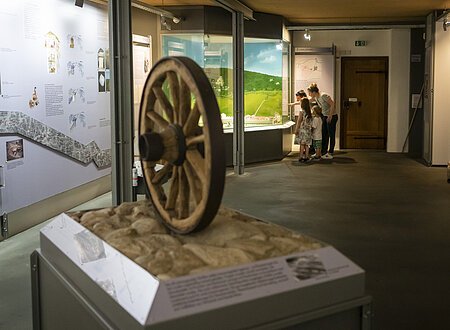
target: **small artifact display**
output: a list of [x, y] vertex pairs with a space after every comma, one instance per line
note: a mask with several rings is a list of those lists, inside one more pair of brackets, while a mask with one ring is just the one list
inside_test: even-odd
[[30, 109], [35, 107], [39, 105], [39, 100], [37, 94], [36, 87], [34, 87], [32, 95], [29, 101], [29, 105]]
[[[325, 245], [308, 237], [274, 224], [269, 224], [227, 208], [220, 208], [213, 223], [202, 231], [188, 235], [173, 234], [156, 219], [156, 209], [149, 200], [130, 203], [122, 203], [119, 207], [72, 213], [68, 215], [155, 276], [162, 280], [169, 279], [184, 275], [201, 273], [220, 268], [238, 265], [315, 249], [323, 248]], [[299, 272], [299, 276], [314, 276], [318, 271], [310, 269], [319, 267], [316, 261], [290, 260], [290, 264]]]
[[[201, 230], [207, 226], [214, 218], [220, 205], [225, 181], [225, 149], [222, 124], [218, 105], [211, 85], [203, 70], [192, 60], [186, 57], [166, 57], [157, 62], [150, 72], [144, 87], [140, 111], [139, 134], [139, 147], [145, 181], [152, 201], [159, 217], [172, 231], [179, 233], [187, 233]], [[161, 170], [156, 170], [156, 164], [164, 165]]]

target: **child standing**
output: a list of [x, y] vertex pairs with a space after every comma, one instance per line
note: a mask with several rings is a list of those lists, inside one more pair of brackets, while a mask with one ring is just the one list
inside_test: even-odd
[[316, 153], [311, 157], [316, 160], [320, 160], [322, 155], [321, 153], [322, 139], [322, 111], [320, 107], [316, 105], [312, 107], [312, 110], [313, 118], [311, 126], [312, 126], [312, 130], [313, 148], [314, 146]]
[[299, 162], [309, 162], [309, 148], [312, 143], [312, 116], [309, 101], [306, 97], [301, 100], [301, 107], [302, 111], [299, 114], [295, 130], [296, 134], [299, 138], [300, 145], [300, 149]]

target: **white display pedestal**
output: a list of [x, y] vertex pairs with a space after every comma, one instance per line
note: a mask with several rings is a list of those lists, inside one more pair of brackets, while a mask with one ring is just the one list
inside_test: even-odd
[[66, 215], [62, 214], [41, 230], [41, 248], [31, 255], [33, 294], [33, 321], [35, 329], [94, 329], [98, 328], [137, 329], [236, 329], [247, 328], [270, 329], [287, 328], [302, 324], [302, 329], [370, 329], [371, 319], [370, 306], [371, 298], [364, 295], [364, 271], [332, 247], [328, 246], [323, 248], [187, 276], [162, 281], [158, 279]]

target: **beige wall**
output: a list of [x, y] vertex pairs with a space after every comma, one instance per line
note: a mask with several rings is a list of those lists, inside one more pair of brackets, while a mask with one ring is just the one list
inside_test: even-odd
[[160, 46], [160, 23], [159, 16], [133, 7], [132, 10], [132, 33], [144, 36], [151, 36], [152, 44], [152, 57], [153, 65], [159, 58], [160, 54], [159, 50]]
[[[389, 85], [387, 151], [390, 152], [401, 152], [402, 147], [407, 133], [408, 125], [409, 91], [409, 63], [410, 31], [407, 29], [404, 30], [396, 29], [394, 30], [352, 30], [318, 31], [310, 31], [312, 38], [310, 42], [303, 38], [304, 31], [298, 31], [294, 33], [293, 40], [293, 47], [329, 47], [333, 44], [336, 45], [337, 52], [336, 63], [336, 78], [335, 85], [336, 93], [335, 97], [337, 114], [340, 114], [341, 57], [354, 56], [385, 56], [389, 57]], [[363, 47], [354, 47], [355, 40], [364, 40], [368, 42], [367, 46]], [[336, 136], [336, 142], [339, 149], [339, 144], [340, 126], [338, 121], [338, 126]]]
[[443, 31], [442, 22], [436, 22], [435, 46], [434, 73], [433, 116], [432, 158], [432, 165], [446, 165], [450, 158], [450, 98], [449, 94], [450, 66], [450, 31]]
[[[409, 108], [410, 104], [409, 87], [410, 57], [410, 31], [405, 29], [398, 29], [396, 30], [391, 30], [391, 40], [389, 62], [389, 89], [388, 96], [389, 100], [388, 107], [388, 121], [387, 152], [402, 152], [402, 148], [406, 138], [409, 124]], [[406, 146], [404, 152], [408, 151]]]

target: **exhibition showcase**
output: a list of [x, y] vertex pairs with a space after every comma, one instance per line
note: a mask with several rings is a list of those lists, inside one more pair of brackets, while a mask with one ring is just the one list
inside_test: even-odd
[[[232, 36], [207, 32], [199, 34], [161, 34], [161, 56], [168, 55], [168, 60], [158, 62], [152, 56], [154, 36], [133, 35], [135, 104], [141, 108], [137, 124], [139, 157], [142, 163], [142, 173], [149, 198], [139, 202], [123, 203], [116, 207], [57, 216], [40, 231], [40, 248], [31, 255], [33, 322], [34, 329], [58, 329], [70, 323], [75, 328], [165, 329], [177, 327], [181, 322], [192, 327], [238, 328], [247, 327], [276, 328], [304, 323], [316, 328], [332, 327], [337, 317], [347, 329], [369, 328], [371, 299], [364, 294], [365, 280], [364, 271], [328, 244], [220, 206], [227, 160], [226, 135], [233, 136], [233, 93]], [[112, 162], [110, 105], [113, 92], [114, 58], [111, 54], [110, 34], [113, 23], [106, 3], [85, 1], [82, 8], [67, 0], [47, 0], [31, 4], [26, 1], [3, 2], [0, 9], [0, 25], [13, 33], [1, 34], [0, 63], [20, 63], [27, 76], [17, 74], [15, 65], [1, 65], [0, 70], [1, 139], [6, 147], [2, 180], [7, 183], [2, 189], [1, 211], [9, 213], [110, 175]], [[288, 107], [290, 52], [289, 43], [282, 40], [281, 27], [277, 38], [245, 38], [245, 53], [247, 57], [245, 127], [260, 134], [272, 131], [290, 132]], [[266, 54], [274, 64], [258, 70], [258, 54]], [[278, 159], [283, 155], [283, 141], [275, 147]], [[28, 189], [30, 182], [45, 189]], [[280, 298], [291, 303], [279, 305]]]

